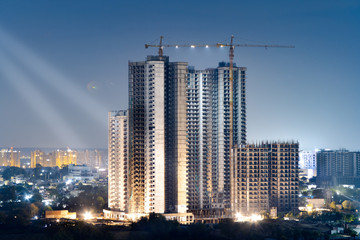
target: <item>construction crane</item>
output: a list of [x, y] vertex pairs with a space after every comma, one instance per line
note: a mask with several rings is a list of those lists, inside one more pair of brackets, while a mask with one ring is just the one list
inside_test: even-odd
[[[217, 48], [229, 47], [229, 103], [230, 112], [229, 110], [230, 130], [229, 142], [230, 154], [230, 164], [232, 164], [232, 160], [233, 140], [233, 67], [234, 53], [235, 47], [261, 47], [266, 49], [271, 48], [295, 48], [295, 46], [289, 45], [271, 45], [263, 44], [265, 45], [259, 44], [234, 44], [233, 40], [234, 40], [233, 34], [230, 39], [230, 43], [203, 44], [163, 44], [163, 36], [160, 36], [160, 40], [159, 44], [145, 44], [145, 48], [154, 47], [158, 48], [159, 56], [163, 56], [163, 49], [166, 47], [173, 47], [177, 48], [182, 47], [189, 47], [194, 48], [199, 47], [203, 47], [207, 48], [212, 47], [219, 47]], [[235, 180], [234, 177], [230, 177], [230, 179]], [[230, 175], [233, 173], [230, 171]]]

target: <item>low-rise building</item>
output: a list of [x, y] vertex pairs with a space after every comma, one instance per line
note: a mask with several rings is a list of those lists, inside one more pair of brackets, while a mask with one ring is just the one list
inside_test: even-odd
[[68, 167], [68, 174], [69, 175], [65, 176], [65, 180], [69, 180], [88, 181], [95, 180], [93, 179], [98, 178], [98, 173], [97, 169], [84, 165], [79, 165], [69, 164]]
[[298, 207], [299, 179], [299, 172], [298, 168], [299, 154], [298, 149], [300, 145], [296, 142], [264, 142], [259, 144], [254, 144], [242, 145], [234, 150], [233, 162], [231, 165], [231, 190], [232, 196], [231, 200], [233, 213], [240, 214], [244, 216], [255, 214], [259, 214], [264, 211], [269, 213], [271, 208], [276, 207], [278, 212], [282, 212], [297, 211]]
[[76, 212], [68, 212], [68, 210], [56, 210], [54, 211], [46, 211], [45, 214], [45, 218], [48, 219], [76, 219]]

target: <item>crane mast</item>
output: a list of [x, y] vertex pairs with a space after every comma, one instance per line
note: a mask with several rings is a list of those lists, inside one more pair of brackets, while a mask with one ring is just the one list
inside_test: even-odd
[[164, 47], [173, 47], [177, 48], [182, 47], [189, 47], [193, 48], [198, 47], [203, 47], [207, 48], [212, 47], [229, 47], [229, 109], [229, 140], [229, 147], [230, 175], [230, 182], [231, 188], [230, 186], [231, 206], [231, 210], [233, 210], [234, 198], [234, 190], [236, 186], [236, 171], [233, 156], [234, 145], [233, 140], [233, 79], [233, 69], [234, 51], [235, 47], [262, 47], [266, 49], [271, 48], [295, 48], [291, 45], [271, 45], [263, 44], [265, 45], [259, 44], [234, 44], [233, 40], [234, 40], [233, 34], [230, 39], [230, 43], [205, 44], [171, 44], [163, 45], [163, 36], [160, 36], [160, 40], [159, 44], [145, 44], [145, 48], [153, 47], [157, 47], [158, 49], [159, 56], [163, 56], [163, 51]]

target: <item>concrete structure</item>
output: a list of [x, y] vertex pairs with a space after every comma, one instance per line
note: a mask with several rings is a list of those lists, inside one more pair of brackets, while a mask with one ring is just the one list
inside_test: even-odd
[[328, 186], [347, 185], [355, 185], [356, 187], [360, 187], [360, 152], [354, 152], [343, 149], [339, 150], [321, 150], [317, 152], [317, 185], [324, 187]]
[[[216, 212], [222, 212], [226, 209], [230, 209], [230, 149], [229, 142], [230, 119], [229, 113], [230, 109], [229, 86], [229, 64], [221, 62], [217, 68], [202, 70], [195, 70], [190, 67], [188, 71], [187, 88], [187, 115], [188, 147], [187, 151], [188, 169], [188, 209], [198, 215], [203, 214], [205, 209], [211, 216]], [[233, 111], [234, 115], [233, 124], [233, 145], [246, 144], [246, 97], [245, 93], [246, 75], [246, 68], [235, 66], [233, 70], [234, 79]]]
[[325, 209], [326, 207], [325, 203], [325, 199], [323, 198], [317, 198], [311, 199], [313, 198], [307, 198], [307, 205], [311, 206], [314, 209]]
[[171, 221], [176, 221], [182, 224], [186, 225], [194, 223], [195, 218], [193, 213], [166, 213], [168, 214], [163, 214], [166, 220]]
[[[142, 218], [146, 217], [147, 219], [149, 216], [149, 214], [129, 213], [122, 212], [118, 211], [108, 210], [103, 210], [105, 220], [106, 219], [119, 221], [128, 222], [134, 222], [138, 221]], [[194, 223], [195, 218], [193, 214], [191, 213], [169, 213], [165, 214], [161, 214], [165, 217], [166, 220], [171, 221], [176, 221], [182, 224], [186, 225]]]
[[186, 212], [186, 119], [186, 81], [187, 63], [179, 62], [173, 63], [165, 56], [148, 56], [145, 62], [129, 62], [129, 189], [129, 213], [145, 213]]
[[262, 211], [269, 212], [271, 208], [276, 208], [278, 212], [286, 212], [298, 209], [299, 176], [298, 165], [299, 160], [298, 143], [294, 142], [271, 143], [266, 142], [258, 144], [251, 144], [243, 145], [238, 148], [234, 149], [234, 162], [231, 169], [233, 182], [231, 186], [232, 198], [232, 213], [239, 213], [244, 216], [254, 214], [258, 214]]
[[[121, 188], [117, 187], [117, 191], [122, 193], [123, 205], [115, 207], [109, 199], [109, 205], [111, 210], [133, 214], [155, 213], [184, 213], [188, 210], [196, 214], [203, 213], [207, 211], [214, 215], [218, 212], [223, 212], [230, 209], [230, 157], [229, 134], [230, 125], [229, 112], [229, 65], [221, 62], [217, 68], [202, 70], [187, 69], [187, 63], [180, 62], [172, 63], [167, 56], [149, 56], [145, 62], [129, 62], [129, 100], [128, 125], [128, 159], [121, 157], [113, 157], [114, 148], [118, 148], [121, 144], [110, 129], [118, 131], [109, 126], [109, 188], [116, 183], [126, 187]], [[233, 141], [235, 145], [244, 144], [246, 140], [246, 119], [245, 76], [246, 69], [234, 66], [234, 128]], [[120, 180], [111, 175], [112, 169], [121, 169], [111, 165], [115, 162], [127, 164], [127, 174], [123, 174]], [[116, 190], [109, 190], [109, 195]]]
[[128, 145], [129, 138], [128, 125], [128, 111], [113, 111], [109, 112], [108, 121], [108, 127], [109, 131], [108, 138], [108, 185], [108, 204], [110, 209], [123, 212], [128, 211], [128, 185], [129, 163], [128, 156], [129, 152]]

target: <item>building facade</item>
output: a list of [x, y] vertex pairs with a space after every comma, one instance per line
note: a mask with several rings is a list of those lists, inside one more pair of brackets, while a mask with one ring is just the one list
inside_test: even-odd
[[302, 169], [311, 169], [315, 170], [316, 168], [316, 151], [300, 151], [299, 156], [299, 168]]
[[324, 187], [328, 186], [347, 185], [355, 185], [356, 187], [360, 187], [360, 152], [349, 151], [345, 149], [339, 150], [321, 150], [316, 153], [317, 163], [317, 184]]
[[46, 153], [40, 150], [36, 150], [32, 152], [31, 153], [31, 168], [36, 168], [36, 165], [40, 165], [43, 167], [55, 167], [56, 165], [56, 155], [54, 152], [48, 153]]
[[55, 159], [56, 166], [57, 166], [60, 168], [67, 165], [72, 164], [76, 165], [77, 163], [77, 151], [69, 148], [65, 149], [67, 150], [57, 150], [53, 152]]
[[102, 168], [107, 166], [105, 162], [104, 157], [106, 153], [103, 151], [97, 149], [91, 150], [93, 149], [87, 149], [83, 151], [78, 151], [77, 162], [77, 164], [83, 164], [96, 168]]
[[300, 177], [305, 177], [309, 179], [315, 176], [316, 176], [316, 151], [300, 151], [299, 156], [299, 163], [300, 173]]
[[20, 151], [16, 150], [11, 147], [10, 149], [1, 149], [0, 152], [0, 166], [5, 166], [20, 167]]
[[187, 184], [186, 177], [186, 83], [187, 63], [179, 62], [170, 62], [167, 56], [148, 56], [146, 62], [129, 62], [129, 213], [145, 213], [186, 212], [186, 188]]
[[129, 154], [128, 141], [129, 143], [128, 118], [128, 111], [113, 111], [108, 113], [108, 130], [109, 128], [108, 137], [108, 204], [109, 208], [115, 211], [125, 212], [128, 211], [128, 186], [129, 160], [128, 158]]
[[232, 206], [232, 212], [244, 215], [258, 214], [262, 211], [270, 212], [270, 208], [277, 208], [277, 212], [289, 212], [298, 208], [299, 178], [299, 144], [295, 142], [272, 143], [264, 142], [259, 144], [247, 144], [234, 149], [234, 161], [231, 168], [232, 182], [231, 186], [232, 196], [231, 202]]
[[[120, 198], [125, 199], [122, 204], [114, 204], [109, 200], [109, 204], [110, 208], [132, 213], [141, 214], [153, 212], [162, 213], [183, 213], [190, 211], [196, 214], [205, 210], [230, 210], [230, 151], [229, 140], [230, 122], [229, 65], [221, 62], [217, 68], [202, 70], [195, 70], [183, 62], [170, 62], [167, 56], [148, 56], [145, 62], [129, 62], [129, 109], [127, 117], [121, 113], [122, 121], [128, 121], [128, 137], [114, 138], [114, 131], [120, 131], [113, 128], [113, 123], [109, 122], [109, 198], [114, 199], [119, 198], [111, 195], [120, 189], [119, 187], [112, 188], [115, 183], [122, 185], [127, 184]], [[235, 146], [246, 143], [246, 101], [245, 90], [246, 68], [234, 66], [234, 105], [233, 141]], [[112, 175], [113, 169], [120, 169], [113, 165], [122, 163], [126, 163], [127, 173], [117, 177]], [[122, 144], [128, 147], [127, 160], [122, 156], [113, 156], [114, 148], [119, 148]], [[109, 114], [109, 121], [118, 121], [115, 111]], [[128, 144], [124, 143], [124, 139], [128, 139]]]
[[[195, 70], [191, 67], [188, 71], [187, 88], [187, 115], [188, 147], [187, 151], [188, 169], [188, 206], [190, 211], [197, 212], [206, 210], [221, 210], [230, 209], [230, 109], [230, 97], [229, 88], [230, 84], [229, 71], [229, 64], [220, 62], [218, 67], [204, 70]], [[246, 67], [233, 67], [233, 142], [234, 146], [246, 143], [246, 96], [245, 92], [246, 84]]]

